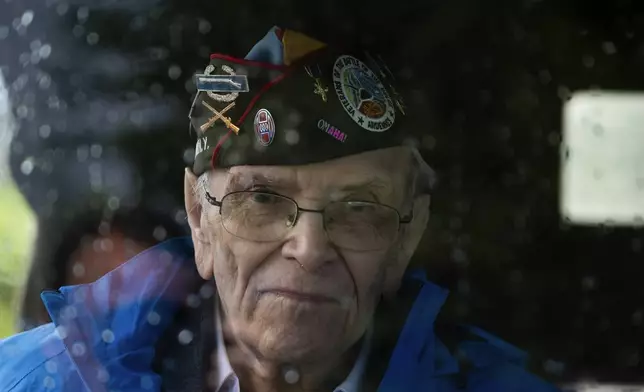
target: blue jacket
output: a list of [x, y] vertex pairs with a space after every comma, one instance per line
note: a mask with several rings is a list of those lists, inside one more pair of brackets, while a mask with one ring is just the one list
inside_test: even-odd
[[[193, 257], [193, 246], [189, 238], [181, 238], [165, 242], [144, 252], [92, 284], [62, 287], [59, 291], [42, 293], [42, 299], [54, 322], [0, 341], [0, 392], [66, 391], [119, 392], [144, 391], [204, 391], [203, 374], [207, 348], [215, 336], [207, 328], [215, 324], [204, 315], [213, 308], [214, 288], [196, 276]], [[451, 332], [459, 330], [455, 339], [439, 339], [435, 322], [438, 312], [447, 296], [447, 291], [428, 282], [419, 274], [408, 276], [404, 291], [412, 294], [407, 306], [397, 303], [384, 313], [383, 336], [389, 335], [390, 347], [378, 347], [373, 352], [374, 362], [366, 371], [372, 382], [367, 390], [390, 391], [452, 391], [497, 392], [502, 391], [542, 392], [559, 390], [524, 370], [525, 353], [479, 329], [470, 327], [450, 327]], [[400, 327], [396, 326], [390, 311], [402, 312]], [[177, 344], [177, 331], [185, 331], [180, 337]]]

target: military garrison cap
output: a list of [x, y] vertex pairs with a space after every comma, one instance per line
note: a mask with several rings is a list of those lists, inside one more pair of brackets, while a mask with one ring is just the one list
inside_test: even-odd
[[199, 175], [212, 168], [223, 168], [239, 165], [297, 165], [318, 162], [377, 149], [402, 145], [410, 137], [411, 127], [406, 118], [404, 102], [396, 90], [394, 76], [380, 57], [365, 53], [345, 53], [300, 33], [275, 27], [242, 59], [220, 54], [211, 54], [211, 61], [203, 73], [195, 76], [198, 91], [190, 112], [191, 127], [198, 136], [193, 171]]

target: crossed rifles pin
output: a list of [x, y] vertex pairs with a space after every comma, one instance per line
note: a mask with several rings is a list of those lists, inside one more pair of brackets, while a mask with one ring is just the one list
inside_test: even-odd
[[218, 120], [222, 120], [226, 126], [237, 134], [239, 133], [239, 127], [232, 123], [231, 119], [229, 117], [225, 117], [224, 114], [235, 106], [235, 102], [231, 103], [220, 111], [218, 111], [206, 102], [202, 100], [202, 104], [209, 110], [215, 114], [214, 116], [210, 118], [207, 122], [200, 126], [200, 130], [203, 132], [215, 124]]

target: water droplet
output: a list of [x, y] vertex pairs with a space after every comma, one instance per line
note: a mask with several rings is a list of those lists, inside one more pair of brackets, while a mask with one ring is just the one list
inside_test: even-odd
[[593, 172], [593, 177], [595, 180], [599, 180], [603, 178], [603, 171], [602, 171], [599, 169], [594, 169]]
[[38, 51], [42, 44], [40, 40], [35, 40], [31, 42], [29, 46], [32, 51]]
[[56, 386], [55, 380], [50, 376], [46, 376], [44, 379], [43, 384], [46, 389], [54, 389]]
[[189, 342], [192, 342], [194, 336], [192, 332], [184, 329], [178, 335], [178, 341], [183, 345], [187, 345], [191, 343]]
[[50, 360], [45, 363], [45, 368], [47, 372], [53, 374], [57, 373], [58, 369], [57, 368], [57, 364], [55, 361], [51, 360]]
[[21, 105], [16, 109], [16, 113], [19, 118], [25, 118], [28, 116], [29, 110], [26, 105]]
[[[45, 75], [41, 77], [38, 82], [40, 88], [44, 90], [49, 88], [51, 85], [51, 79], [49, 75]], [[42, 53], [41, 56], [42, 58]]]
[[596, 286], [596, 281], [595, 277], [589, 276], [582, 278], [582, 287], [586, 290], [591, 290], [595, 288]]
[[583, 65], [587, 68], [591, 68], [595, 65], [595, 61], [594, 57], [590, 56], [591, 55], [587, 55], [583, 57], [582, 61]]
[[545, 371], [548, 373], [556, 375], [561, 375], [565, 369], [565, 365], [562, 363], [554, 360], [548, 359], [550, 360], [545, 361], [543, 366]]
[[89, 15], [89, 11], [88, 7], [84, 6], [81, 6], [77, 11], [77, 17], [80, 23], [81, 22], [85, 22]]
[[154, 386], [154, 384], [151, 377], [147, 376], [143, 376], [141, 379], [141, 388], [148, 390], [152, 389]]
[[25, 175], [30, 175], [32, 172], [34, 168], [34, 164], [33, 159], [32, 157], [29, 157], [22, 162], [20, 168], [21, 172]]
[[295, 145], [299, 143], [300, 136], [298, 131], [294, 130], [287, 130], [285, 133], [285, 141], [290, 145]]
[[594, 124], [592, 128], [593, 134], [599, 137], [601, 137], [604, 133], [604, 129], [602, 125], [600, 124]]
[[114, 334], [111, 330], [107, 329], [101, 333], [101, 337], [104, 342], [109, 344], [114, 342], [115, 338]]
[[24, 12], [21, 18], [20, 23], [24, 26], [29, 26], [32, 22], [34, 18], [34, 13], [32, 10], [28, 10]]
[[101, 145], [97, 144], [93, 144], [90, 148], [90, 155], [94, 158], [100, 158], [102, 154], [103, 149]]
[[610, 55], [615, 54], [617, 51], [617, 49], [614, 43], [609, 41], [602, 43], [602, 48], [605, 54]]
[[167, 233], [166, 229], [162, 226], [158, 226], [154, 228], [153, 234], [154, 238], [158, 241], [160, 242], [166, 239]]
[[207, 34], [211, 29], [211, 23], [204, 19], [200, 19], [199, 22], [198, 29], [199, 27], [199, 32], [203, 34]]
[[3, 40], [7, 38], [9, 34], [10, 30], [11, 29], [7, 26], [0, 26], [0, 40]]
[[56, 8], [56, 12], [61, 16], [65, 15], [68, 11], [69, 8], [68, 4], [64, 3], [60, 3]]
[[78, 262], [76, 263], [75, 263], [72, 269], [72, 272], [74, 276], [79, 278], [84, 276], [85, 274], [85, 268], [83, 264]]
[[98, 43], [100, 38], [99, 34], [95, 32], [92, 32], [88, 34], [86, 39], [88, 44], [91, 45], [95, 45]]
[[78, 162], [83, 162], [87, 160], [89, 155], [89, 149], [86, 147], [88, 146], [81, 146], [77, 148], [77, 158]]
[[109, 373], [104, 369], [99, 369], [97, 373], [97, 378], [99, 382], [103, 383], [107, 383], [109, 380]]
[[62, 340], [66, 339], [68, 335], [67, 330], [64, 326], [60, 326], [56, 327], [56, 335]]
[[168, 71], [168, 75], [172, 80], [176, 80], [180, 77], [182, 72], [180, 67], [177, 65], [173, 65], [169, 67]]
[[214, 287], [210, 284], [205, 284], [200, 288], [199, 293], [202, 298], [207, 299], [213, 296], [214, 294]]
[[120, 200], [118, 197], [114, 196], [113, 196], [111, 197], [110, 197], [107, 204], [108, 204], [108, 208], [114, 211], [118, 209], [120, 205]]
[[161, 318], [159, 314], [153, 311], [149, 313], [147, 317], [147, 320], [149, 324], [155, 326], [159, 324], [161, 320]]
[[73, 35], [78, 38], [79, 38], [85, 34], [85, 29], [84, 27], [80, 25], [76, 25], [72, 30]]
[[194, 294], [189, 294], [186, 300], [186, 303], [189, 307], [196, 308], [199, 306], [200, 302], [200, 298], [198, 295]]
[[289, 384], [295, 384], [299, 381], [300, 377], [300, 376], [299, 372], [293, 367], [289, 366], [284, 369], [284, 380]]
[[86, 352], [86, 348], [84, 344], [80, 342], [77, 342], [72, 345], [72, 350], [71, 350], [73, 355], [78, 357], [83, 356]]
[[49, 125], [45, 124], [39, 127], [39, 135], [40, 137], [45, 139], [49, 137], [51, 133], [51, 128]]

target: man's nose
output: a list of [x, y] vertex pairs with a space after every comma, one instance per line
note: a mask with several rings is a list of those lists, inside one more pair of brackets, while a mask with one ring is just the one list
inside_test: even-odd
[[317, 271], [325, 266], [337, 261], [339, 257], [338, 253], [329, 240], [324, 228], [323, 218], [322, 214], [313, 212], [302, 212], [297, 221], [297, 223], [290, 231], [282, 248], [282, 253], [285, 258], [293, 260], [300, 264], [306, 271], [311, 272]]

